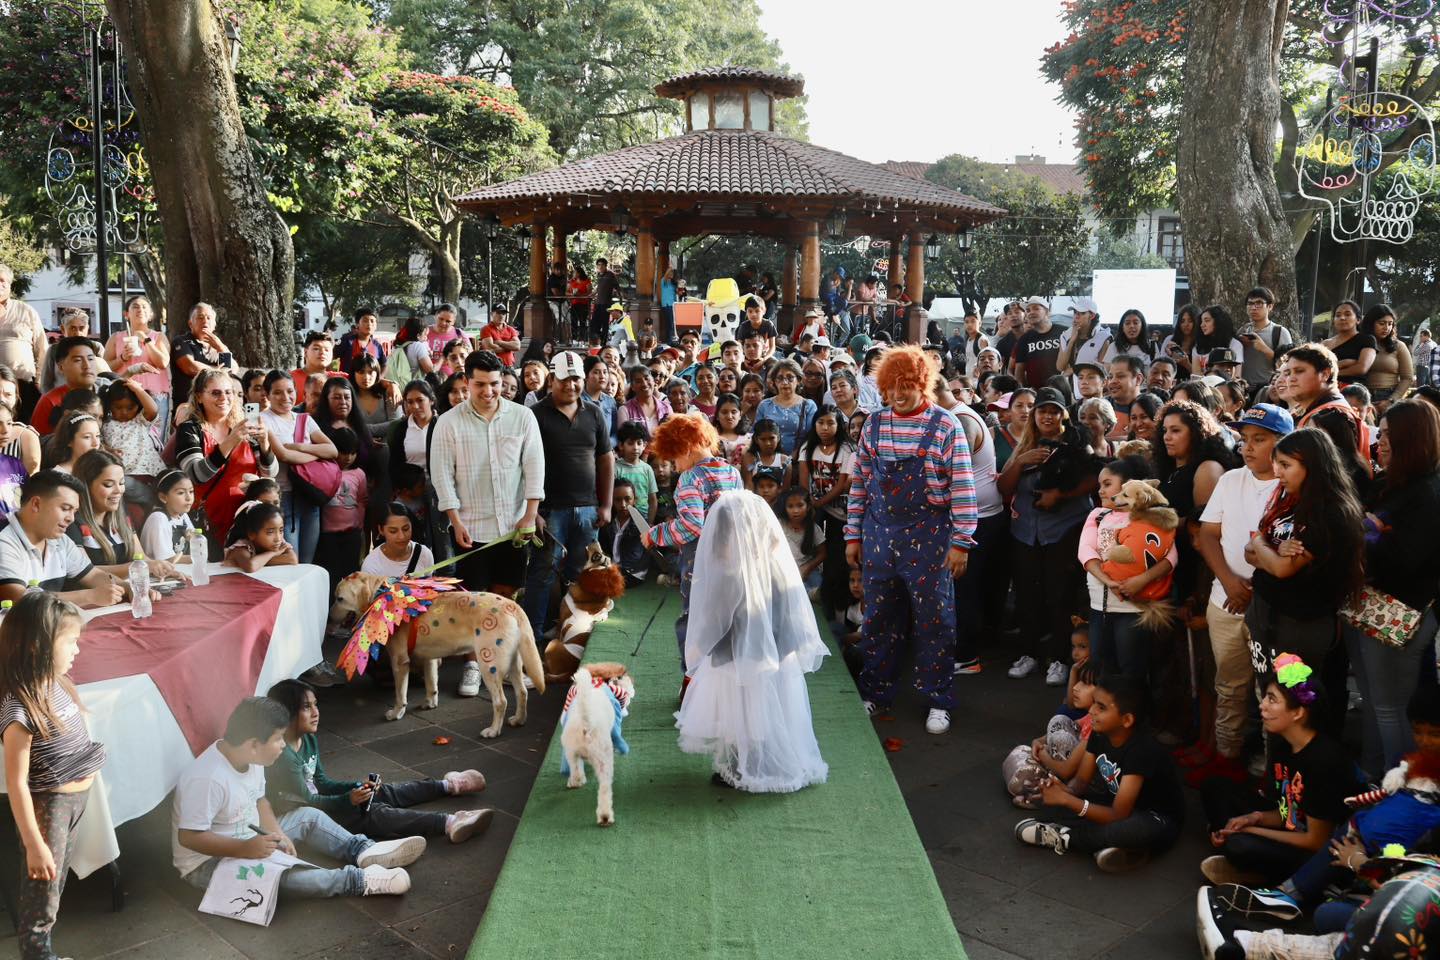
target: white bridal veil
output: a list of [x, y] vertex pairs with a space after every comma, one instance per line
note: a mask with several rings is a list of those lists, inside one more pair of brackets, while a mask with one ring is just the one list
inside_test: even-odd
[[828, 651], [821, 640], [810, 601], [776, 515], [762, 498], [746, 491], [723, 492], [709, 511], [697, 548], [685, 655], [692, 681], [676, 719], [682, 751], [713, 755], [719, 774], [737, 788], [757, 792], [790, 792], [825, 779], [827, 771], [815, 738], [804, 674], [816, 670]]

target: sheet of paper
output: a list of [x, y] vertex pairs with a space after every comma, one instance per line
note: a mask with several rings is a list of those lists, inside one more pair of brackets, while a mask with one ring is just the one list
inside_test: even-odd
[[280, 880], [284, 872], [292, 867], [308, 867], [313, 865], [296, 857], [276, 851], [263, 860], [224, 858], [217, 864], [205, 894], [199, 906], [199, 911], [264, 926], [270, 925], [277, 904]]

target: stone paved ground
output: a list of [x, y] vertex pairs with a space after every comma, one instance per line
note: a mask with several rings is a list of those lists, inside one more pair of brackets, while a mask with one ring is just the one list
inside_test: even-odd
[[[387, 724], [381, 717], [390, 695], [361, 680], [352, 687], [321, 692], [323, 756], [332, 775], [357, 777], [372, 770], [393, 781], [474, 766], [485, 772], [490, 786], [475, 799], [499, 811], [489, 834], [460, 847], [436, 842], [413, 870], [414, 889], [404, 898], [339, 899], [321, 902], [286, 902], [269, 930], [196, 913], [199, 894], [179, 881], [170, 865], [169, 804], [120, 829], [128, 904], [119, 914], [109, 911], [110, 886], [104, 873], [69, 885], [56, 940], [62, 955], [82, 960], [152, 958], [171, 960], [313, 960], [363, 956], [368, 960], [448, 960], [463, 956], [482, 914], [557, 719], [560, 697], [550, 695], [532, 701], [531, 723], [519, 731], [507, 728], [499, 740], [482, 742], [477, 734], [488, 722], [489, 702], [454, 698], [458, 669], [446, 665], [440, 709]], [[933, 737], [923, 733], [923, 705], [902, 699], [893, 720], [876, 722], [880, 735], [906, 740], [904, 748], [889, 757], [971, 960], [1026, 958], [1176, 958], [1197, 956], [1191, 915], [1199, 861], [1204, 851], [1193, 792], [1190, 828], [1180, 846], [1139, 873], [1122, 876], [1101, 875], [1090, 860], [1021, 846], [1010, 832], [1019, 816], [1000, 785], [999, 762], [1010, 747], [1041, 732], [1058, 696], [1037, 677], [1012, 682], [1003, 673], [1008, 660], [998, 648], [987, 650], [985, 673], [958, 679], [963, 705], [948, 736]], [[0, 959], [17, 957], [17, 942], [7, 917], [0, 913]], [[4, 829], [0, 860], [9, 886], [16, 871], [13, 836]], [[457, 799], [434, 806], [448, 811], [469, 805]], [[442, 734], [452, 741], [442, 748], [432, 741]]]

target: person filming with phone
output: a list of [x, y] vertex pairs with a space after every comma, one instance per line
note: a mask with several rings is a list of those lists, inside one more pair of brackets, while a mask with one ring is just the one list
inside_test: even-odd
[[189, 418], [177, 427], [176, 465], [190, 477], [195, 486], [196, 500], [202, 504], [215, 535], [210, 539], [211, 560], [220, 560], [219, 546], [225, 542], [237, 510], [244, 498], [245, 474], [273, 477], [277, 471], [277, 461], [272, 450], [269, 433], [261, 423], [257, 405], [250, 420], [243, 411], [239, 395], [239, 383], [224, 370], [204, 369], [196, 376], [193, 383]]

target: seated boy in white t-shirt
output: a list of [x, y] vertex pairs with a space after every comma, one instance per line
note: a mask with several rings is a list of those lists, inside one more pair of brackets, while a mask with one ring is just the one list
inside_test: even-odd
[[242, 699], [230, 716], [224, 737], [202, 752], [183, 773], [174, 791], [172, 861], [185, 881], [202, 890], [208, 888], [213, 873], [222, 858], [265, 859], [277, 850], [295, 857], [297, 841], [347, 865], [334, 869], [294, 866], [282, 874], [281, 889], [300, 897], [401, 894], [410, 890], [410, 877], [403, 868], [424, 853], [426, 840], [419, 836], [377, 843], [364, 836], [349, 833], [315, 807], [300, 807], [277, 819], [265, 793], [264, 768], [274, 763], [285, 748], [283, 733], [290, 720], [284, 706], [263, 696]]

